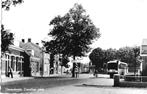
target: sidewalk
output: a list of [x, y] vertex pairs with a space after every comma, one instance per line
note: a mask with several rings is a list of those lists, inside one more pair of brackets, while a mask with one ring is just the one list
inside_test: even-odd
[[7, 78], [2, 78], [1, 81], [1, 83], [11, 82], [16, 81], [22, 80], [33, 79], [35, 77], [13, 77], [15, 78], [5, 77]]
[[[29, 77], [21, 77], [17, 76], [13, 78], [8, 77], [2, 78], [1, 77], [1, 81], [0, 84], [11, 83], [18, 81], [24, 81], [33, 79], [38, 78], [72, 78], [71, 76], [72, 75], [62, 74], [56, 74], [47, 76], [41, 77], [42, 76]], [[80, 79], [93, 78], [91, 79], [95, 78], [93, 75], [93, 74], [79, 74], [79, 77], [78, 78], [74, 78], [72, 79]], [[106, 77], [107, 79], [108, 75], [106, 75], [98, 74], [98, 77], [101, 78], [105, 78]]]
[[17, 82], [26, 81], [30, 79], [34, 79], [34, 77], [17, 77], [19, 76], [12, 78], [9, 77], [1, 78], [0, 85], [11, 84], [13, 84]]
[[[33, 79], [38, 77], [38, 78], [42, 76], [29, 77], [25, 77], [15, 76], [13, 78], [9, 77], [7, 77], [1, 78], [1, 80], [0, 84], [3, 84], [4, 83], [17, 81], [26, 80]], [[53, 77], [62, 76], [60, 75], [55, 74], [55, 75], [46, 76], [49, 77]], [[41, 78], [45, 78], [47, 77], [43, 77]]]
[[29, 77], [25, 77], [15, 76], [12, 78], [8, 77], [2, 78], [0, 79], [1, 81], [0, 82], [1, 86], [3, 84], [15, 82], [17, 81], [17, 82], [21, 81], [25, 81], [34, 79], [39, 78], [71, 78], [71, 75], [63, 74], [52, 74], [54, 75], [45, 76], [41, 77], [43, 76], [37, 76]]

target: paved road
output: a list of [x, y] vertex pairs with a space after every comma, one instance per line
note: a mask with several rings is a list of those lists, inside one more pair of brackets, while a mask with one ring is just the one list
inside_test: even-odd
[[125, 87], [127, 88], [117, 87], [113, 87], [113, 79], [110, 79], [106, 76], [97, 78], [91, 77], [89, 77], [89, 79], [79, 83], [73, 84], [68, 86], [64, 86], [51, 89], [47, 89], [41, 92], [41, 91], [36, 92], [35, 94], [50, 94], [48, 93], [53, 94], [147, 94], [147, 88], [129, 88]]
[[23, 80], [18, 81], [8, 82], [1, 85], [1, 89], [3, 93], [20, 93], [33, 92], [37, 90], [37, 91], [41, 91], [47, 89], [58, 87], [69, 85], [82, 82], [88, 79], [87, 76], [83, 75], [83, 76], [77, 79], [78, 78], [71, 78], [71, 75], [66, 76], [48, 77], [45, 78], [37, 77], [33, 79], [28, 79], [21, 81]]
[[[125, 88], [113, 87], [113, 79], [109, 79], [108, 75], [100, 75], [98, 76], [100, 77], [96, 78], [91, 75], [84, 75], [86, 74], [82, 75], [81, 74], [80, 78], [76, 79], [76, 78], [65, 77], [45, 78], [38, 78], [26, 81], [8, 84], [2, 86], [3, 90], [3, 92], [8, 92], [8, 93], [15, 92], [20, 92], [25, 93], [29, 92], [36, 94], [147, 94], [147, 88]], [[4, 90], [5, 88], [5, 91]]]

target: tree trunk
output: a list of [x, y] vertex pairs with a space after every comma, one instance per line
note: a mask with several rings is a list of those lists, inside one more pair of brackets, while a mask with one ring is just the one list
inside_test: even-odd
[[135, 59], [134, 70], [134, 75], [136, 75], [136, 61]]
[[62, 71], [63, 67], [61, 64], [61, 74], [62, 76]]
[[75, 64], [76, 66], [75, 60], [75, 56], [73, 56], [73, 62], [74, 60], [73, 64], [72, 75], [72, 77], [75, 77]]

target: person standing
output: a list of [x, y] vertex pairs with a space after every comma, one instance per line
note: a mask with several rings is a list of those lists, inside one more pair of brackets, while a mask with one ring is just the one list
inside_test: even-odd
[[78, 76], [78, 67], [76, 65], [75, 70], [75, 75], [77, 79]]
[[98, 75], [98, 70], [96, 68], [94, 71], [94, 75], [97, 79]]
[[10, 74], [12, 79], [13, 77], [13, 70], [9, 65], [8, 70], [8, 76], [10, 76]]

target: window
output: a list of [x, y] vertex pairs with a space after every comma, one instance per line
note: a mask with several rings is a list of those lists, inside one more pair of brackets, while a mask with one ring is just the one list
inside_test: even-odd
[[117, 69], [115, 70], [119, 69], [116, 67], [118, 67], [117, 64], [118, 63], [108, 63], [108, 69]]
[[11, 56], [11, 67], [13, 70], [13, 72], [15, 67], [13, 66], [15, 66], [14, 61], [14, 56]]
[[121, 64], [123, 63], [119, 64], [119, 68], [122, 69], [124, 69], [128, 66], [125, 64]]
[[36, 72], [39, 72], [39, 68], [40, 70], [39, 66], [39, 62], [35, 62], [37, 63], [36, 66]]

